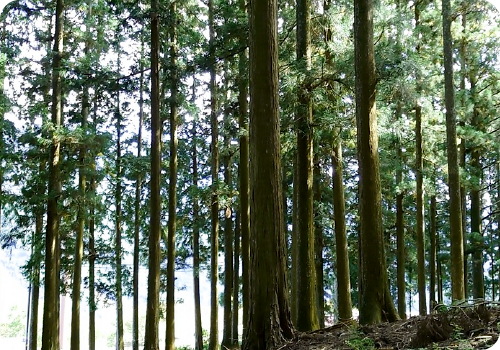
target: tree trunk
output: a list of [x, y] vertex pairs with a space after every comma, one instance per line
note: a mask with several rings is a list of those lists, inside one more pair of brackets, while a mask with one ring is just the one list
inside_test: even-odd
[[[195, 350], [203, 350], [203, 339], [201, 319], [200, 292], [200, 280], [199, 276], [200, 266], [200, 237], [199, 228], [200, 224], [198, 194], [198, 173], [197, 150], [197, 134], [198, 122], [196, 114], [193, 119], [192, 134], [192, 168], [193, 185], [195, 194], [193, 196], [193, 269], [194, 291], [195, 317]], [[194, 106], [196, 99], [196, 80], [193, 76], [192, 99], [192, 103]]]
[[149, 254], [148, 292], [146, 314], [145, 339], [144, 350], [159, 350], [159, 311], [160, 266], [161, 208], [160, 186], [161, 168], [161, 140], [162, 126], [159, 105], [159, 15], [159, 0], [152, 0], [151, 3], [151, 214], [150, 221]]
[[[59, 350], [59, 281], [58, 274], [59, 270], [58, 265], [59, 255], [59, 225], [60, 217], [58, 211], [58, 203], [61, 195], [62, 189], [60, 169], [61, 156], [61, 141], [52, 133], [52, 142], [49, 153], [49, 172], [47, 214], [45, 267], [44, 300], [43, 326], [42, 341], [42, 350]], [[55, 28], [52, 67], [52, 104], [51, 108], [52, 122], [55, 128], [59, 128], [63, 126], [62, 107], [61, 74], [60, 75], [63, 46], [63, 40], [64, 4], [63, 0], [56, 0]]]
[[352, 318], [352, 311], [351, 290], [347, 241], [346, 233], [344, 189], [343, 178], [343, 158], [340, 134], [340, 130], [337, 128], [334, 135], [332, 155], [333, 181], [333, 202], [334, 210], [335, 232], [337, 272], [337, 284], [339, 320], [344, 321]]
[[[241, 247], [242, 269], [242, 279], [243, 323], [243, 334], [245, 334], [248, 322], [250, 285], [250, 276], [249, 272], [250, 266], [250, 249], [249, 234], [250, 230], [249, 211], [249, 166], [248, 121], [248, 78], [247, 80], [248, 72], [247, 67], [248, 63], [246, 50], [242, 50], [239, 55], [238, 70], [238, 79], [239, 127], [240, 159], [238, 167], [239, 177], [240, 207]], [[248, 43], [248, 36], [243, 30], [239, 39], [242, 47], [246, 47]], [[246, 0], [239, 0], [239, 6], [241, 11], [246, 11]]]
[[171, 84], [170, 107], [170, 138], [169, 201], [168, 239], [167, 246], [168, 252], [167, 269], [166, 332], [166, 341], [165, 350], [175, 350], [175, 325], [174, 321], [175, 309], [175, 245], [176, 223], [177, 193], [178, 143], [177, 127], [178, 117], [178, 87], [179, 81], [177, 67], [177, 24], [176, 7], [177, 1], [171, 2], [170, 14], [172, 21], [170, 28], [170, 38], [171, 42], [170, 49], [170, 72]]
[[[139, 278], [140, 230], [140, 224], [141, 220], [140, 213], [142, 182], [142, 171], [138, 171], [136, 177], [134, 207], [134, 242], [133, 265], [133, 303], [132, 350], [139, 350]], [[144, 70], [142, 58], [144, 57], [144, 39], [141, 28], [141, 39], [140, 72], [141, 70], [140, 79], [139, 104], [139, 117], [137, 141], [137, 159], [140, 160], [142, 151], [142, 128], [144, 115], [143, 111], [144, 101], [143, 95], [144, 89]]]
[[[89, 263], [89, 350], [95, 350], [96, 331], [95, 324], [95, 313], [96, 309], [95, 292], [95, 262], [96, 258], [95, 243], [95, 219], [96, 197], [96, 191], [97, 187], [96, 178], [96, 163], [95, 154], [92, 154], [91, 166], [91, 175], [89, 187], [89, 197], [91, 198], [89, 212], [90, 217], [89, 220], [89, 241], [88, 245]], [[95, 95], [93, 103], [93, 133], [96, 134], [97, 126], [97, 95]]]
[[291, 273], [291, 291], [290, 295], [291, 299], [291, 318], [294, 325], [296, 325], [298, 320], [298, 267], [297, 269], [298, 261], [298, 234], [299, 230], [298, 225], [298, 192], [297, 179], [298, 177], [297, 156], [295, 153], [293, 163], [293, 183], [292, 206], [292, 228], [291, 251], [292, 256]]
[[[37, 341], [38, 333], [38, 314], [39, 304], [40, 270], [41, 242], [43, 235], [43, 220], [44, 212], [43, 214], [44, 207], [42, 203], [37, 209], [35, 223], [35, 231], [33, 245], [33, 251], [35, 254], [34, 266], [32, 272], [32, 276], [33, 280], [32, 284], [33, 288], [32, 290], [31, 313], [30, 311], [31, 316], [29, 326], [29, 341], [28, 350], [38, 350], [38, 345]], [[40, 174], [45, 173], [46, 162], [45, 160], [40, 163]], [[45, 193], [46, 190], [45, 183], [39, 187], [39, 193]]]
[[[404, 214], [404, 205], [403, 207], [404, 193], [400, 188], [396, 196], [396, 228], [397, 250], [397, 278], [398, 300], [398, 314], [401, 319], [406, 319], [406, 293], [405, 270], [405, 262], [406, 258], [405, 249]], [[397, 151], [396, 149], [398, 163], [396, 173], [396, 187], [398, 188], [401, 186], [403, 177], [403, 159], [400, 139], [398, 135]], [[396, 116], [399, 121], [402, 115], [402, 105], [400, 101], [397, 104]]]
[[215, 46], [214, 7], [214, 0], [208, 0], [208, 7], [210, 47], [209, 60], [210, 81], [209, 85], [211, 98], [210, 102], [211, 108], [211, 168], [211, 176], [212, 180], [211, 191], [211, 233], [210, 237], [211, 253], [210, 269], [211, 293], [211, 306], [209, 350], [216, 350], [219, 345], [218, 340], [218, 260], [219, 212], [218, 178], [219, 166], [219, 156], [218, 135], [219, 137], [217, 114], [216, 77]]
[[277, 0], [255, 0], [251, 2], [250, 13], [250, 119], [251, 197], [251, 267], [250, 271], [251, 287], [249, 320], [243, 347], [244, 350], [266, 350], [278, 348], [284, 339], [291, 338], [294, 332], [290, 317], [286, 269], [286, 244], [284, 234], [282, 199], [279, 117], [278, 78]]
[[322, 214], [319, 207], [322, 200], [321, 177], [321, 170], [319, 162], [319, 154], [316, 150], [314, 157], [314, 162], [313, 175], [314, 179], [313, 183], [314, 201], [314, 240], [315, 262], [316, 284], [316, 292], [317, 309], [319, 328], [325, 328], [325, 316], [324, 318], [325, 311], [324, 292], [323, 253], [324, 241], [323, 237]]
[[[319, 328], [316, 299], [316, 279], [314, 265], [314, 235], [313, 212], [313, 145], [312, 122], [312, 104], [304, 81], [302, 81], [299, 88], [298, 105], [296, 113], [297, 141], [297, 159], [298, 175], [297, 180], [298, 200], [297, 204], [298, 218], [298, 250], [297, 273], [298, 280], [297, 301], [297, 311], [299, 315], [296, 326], [299, 331], [309, 331]], [[299, 66], [307, 75], [311, 65], [310, 48], [310, 0], [296, 0], [297, 28], [297, 59]]]
[[239, 333], [238, 329], [239, 319], [239, 297], [240, 283], [239, 270], [240, 264], [239, 260], [240, 250], [240, 216], [238, 212], [236, 212], [236, 216], [234, 238], [234, 254], [233, 258], [234, 263], [233, 276], [233, 296], [232, 319], [232, 334], [233, 340], [232, 344], [231, 344], [233, 348], [239, 348]]
[[446, 126], [447, 140], [447, 150], [448, 166], [450, 207], [449, 211], [451, 246], [451, 268], [452, 290], [452, 300], [463, 300], [465, 296], [464, 293], [464, 257], [461, 214], [460, 187], [460, 182], [458, 162], [455, 105], [455, 98], [453, 78], [453, 49], [451, 31], [451, 19], [450, 0], [442, 0], [443, 34], [444, 67], [445, 85]]
[[[83, 87], [82, 100], [81, 126], [83, 131], [84, 138], [81, 142], [79, 153], [79, 177], [78, 194], [79, 198], [78, 205], [77, 224], [75, 248], [75, 257], [73, 279], [72, 306], [71, 331], [71, 335], [70, 346], [71, 350], [80, 350], [80, 295], [82, 272], [82, 264], [84, 247], [83, 242], [85, 226], [87, 216], [86, 209], [86, 186], [87, 180], [86, 176], [87, 168], [86, 170], [87, 144], [85, 138], [87, 134], [87, 121], [89, 114], [89, 81], [86, 80]], [[84, 55], [88, 56], [91, 44], [88, 38], [90, 31], [89, 25], [87, 24]], [[92, 5], [89, 1], [87, 4], [87, 19], [90, 19], [92, 15]], [[90, 67], [86, 67], [86, 71], [90, 73]]]
[[436, 217], [437, 213], [436, 208], [436, 195], [432, 195], [430, 201], [430, 207], [429, 211], [430, 215], [430, 233], [429, 231], [430, 239], [430, 294], [430, 311], [432, 311], [436, 303]]
[[360, 320], [361, 324], [371, 324], [396, 320], [398, 316], [395, 310], [389, 291], [382, 232], [381, 190], [379, 170], [378, 147], [377, 118], [375, 104], [375, 88], [376, 82], [373, 35], [373, 0], [355, 0], [354, 4], [355, 12], [354, 20], [356, 89], [356, 115], [358, 135], [357, 139], [358, 149], [360, 208], [359, 206], [360, 222]]

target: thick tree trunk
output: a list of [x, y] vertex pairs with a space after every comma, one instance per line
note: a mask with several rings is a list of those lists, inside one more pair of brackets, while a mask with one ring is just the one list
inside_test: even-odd
[[286, 269], [286, 244], [284, 234], [282, 199], [279, 118], [278, 77], [277, 0], [252, 0], [250, 10], [250, 120], [251, 198], [251, 277], [251, 289], [249, 321], [245, 336], [243, 350], [266, 350], [278, 348], [284, 339], [292, 337], [294, 332], [290, 317]]
[[443, 34], [444, 67], [445, 87], [446, 126], [447, 134], [447, 144], [448, 174], [450, 205], [449, 213], [450, 217], [451, 259], [452, 300], [463, 300], [465, 296], [464, 293], [464, 257], [461, 214], [460, 187], [459, 167], [458, 164], [456, 123], [455, 106], [455, 98], [453, 78], [453, 49], [451, 31], [451, 19], [450, 0], [442, 0]]
[[[140, 224], [141, 220], [140, 211], [141, 200], [142, 180], [143, 175], [141, 171], [138, 171], [136, 177], [134, 207], [134, 242], [133, 265], [133, 307], [132, 342], [132, 350], [139, 350], [139, 275], [140, 233]], [[143, 110], [144, 102], [143, 94], [144, 90], [144, 76], [142, 59], [144, 56], [144, 40], [141, 28], [141, 49], [140, 68], [141, 72], [140, 77], [139, 104], [139, 116], [137, 140], [137, 159], [141, 159], [142, 147], [142, 128], [144, 116]]]
[[159, 311], [160, 266], [161, 208], [160, 186], [161, 168], [161, 140], [162, 126], [159, 105], [159, 15], [159, 0], [152, 0], [151, 3], [151, 214], [150, 221], [149, 254], [148, 292], [146, 312], [145, 341], [144, 350], [159, 350]]
[[[248, 63], [246, 50], [242, 50], [239, 55], [238, 68], [238, 83], [239, 127], [240, 159], [238, 167], [239, 177], [240, 208], [239, 212], [241, 221], [241, 242], [242, 276], [243, 326], [243, 333], [244, 335], [248, 322], [250, 283], [249, 268], [250, 270], [249, 235], [250, 230], [249, 211], [249, 155], [248, 132], [248, 78]], [[248, 36], [243, 30], [239, 39], [241, 46], [244, 47], [248, 44]], [[246, 11], [246, 0], [239, 0], [239, 6], [241, 11]]]
[[[397, 278], [398, 300], [398, 314], [401, 319], [406, 319], [406, 292], [405, 269], [405, 263], [406, 259], [405, 248], [404, 217], [404, 208], [403, 204], [404, 194], [402, 190], [400, 189], [396, 196], [396, 228], [397, 250]], [[398, 141], [396, 153], [398, 163], [396, 173], [396, 187], [400, 188], [403, 178], [403, 159], [400, 139], [398, 136]], [[398, 101], [396, 112], [396, 118], [400, 121], [402, 114], [402, 104]]]
[[381, 190], [379, 170], [378, 147], [377, 118], [375, 104], [375, 88], [376, 82], [373, 35], [373, 0], [355, 0], [354, 4], [355, 12], [354, 20], [356, 89], [356, 115], [358, 135], [357, 137], [358, 151], [360, 205], [359, 209], [360, 219], [360, 312], [360, 324], [370, 324], [396, 320], [398, 316], [395, 310], [389, 291], [382, 232]]
[[218, 260], [219, 212], [218, 178], [219, 166], [219, 149], [218, 140], [219, 132], [218, 128], [217, 111], [216, 71], [215, 52], [214, 0], [208, 0], [208, 8], [210, 45], [209, 61], [210, 81], [209, 85], [211, 98], [210, 102], [211, 108], [210, 118], [211, 126], [211, 176], [212, 180], [211, 191], [211, 233], [210, 238], [211, 252], [210, 269], [211, 293], [211, 305], [209, 350], [216, 350], [219, 345], [218, 340]]
[[[224, 271], [225, 275], [224, 282], [224, 304], [223, 327], [223, 337], [221, 347], [223, 348], [231, 348], [233, 343], [232, 328], [232, 307], [233, 285], [233, 231], [232, 208], [231, 206], [232, 196], [230, 193], [225, 210], [224, 235], [224, 263], [225, 267]], [[224, 126], [225, 130], [224, 141], [224, 146], [226, 153], [223, 160], [224, 162], [224, 179], [225, 183], [231, 194], [232, 190], [231, 155], [229, 151], [230, 143], [230, 124], [229, 115], [226, 111], [224, 118]]]
[[314, 201], [314, 247], [315, 257], [316, 289], [317, 312], [318, 316], [319, 328], [325, 328], [325, 319], [324, 315], [325, 311], [324, 293], [323, 252], [324, 243], [323, 234], [323, 227], [321, 222], [322, 216], [319, 207], [322, 199], [321, 176], [321, 170], [319, 162], [319, 152], [316, 151], [314, 157], [314, 166], [313, 173], [314, 179], [313, 183]]
[[[316, 294], [316, 278], [314, 266], [314, 233], [313, 210], [313, 144], [312, 121], [312, 105], [309, 92], [302, 80], [299, 87], [298, 96], [299, 103], [296, 113], [297, 143], [297, 161], [298, 173], [297, 180], [298, 200], [297, 204], [298, 214], [298, 250], [297, 273], [298, 280], [297, 301], [297, 311], [299, 315], [296, 326], [299, 331], [309, 331], [319, 328], [317, 311]], [[310, 69], [311, 61], [310, 50], [310, 0], [296, 0], [297, 34], [297, 60], [300, 68], [307, 73]]]
[[239, 348], [239, 333], [238, 329], [239, 319], [239, 302], [240, 280], [239, 270], [240, 266], [239, 256], [240, 254], [240, 216], [238, 212], [236, 212], [235, 228], [234, 237], [234, 254], [233, 259], [234, 263], [233, 276], [233, 296], [232, 319], [232, 333], [233, 341], [231, 345], [235, 348]]
[[[61, 157], [61, 143], [59, 139], [52, 134], [52, 142], [49, 153], [49, 173], [47, 215], [45, 266], [44, 303], [42, 345], [42, 350], [59, 350], [59, 280], [58, 276], [59, 270], [58, 266], [59, 256], [59, 225], [60, 217], [58, 211], [58, 203], [61, 195], [62, 189], [60, 169]], [[57, 128], [63, 126], [62, 111], [62, 103], [61, 76], [60, 72], [63, 46], [63, 40], [64, 4], [63, 0], [56, 0], [55, 28], [52, 67], [52, 101], [51, 112], [53, 125]]]
[[333, 173], [333, 199], [334, 209], [335, 231], [336, 254], [337, 270], [337, 282], [338, 302], [339, 320], [344, 321], [352, 318], [352, 309], [350, 275], [348, 250], [346, 233], [344, 189], [343, 178], [343, 159], [340, 133], [340, 129], [335, 129], [335, 133], [333, 143], [332, 161]]
[[169, 174], [169, 211], [167, 249], [167, 269], [166, 332], [166, 341], [165, 350], [175, 350], [175, 325], [174, 321], [175, 309], [175, 257], [176, 253], [175, 248], [176, 220], [177, 196], [178, 141], [177, 129], [178, 111], [178, 86], [179, 82], [177, 64], [177, 18], [176, 14], [177, 10], [176, 6], [177, 2], [173, 1], [170, 8], [170, 14], [173, 24], [170, 25], [170, 74], [171, 84], [170, 107], [170, 151]]
[[430, 233], [429, 231], [430, 239], [430, 255], [429, 259], [430, 269], [430, 311], [432, 311], [436, 303], [436, 217], [437, 213], [436, 206], [436, 195], [432, 195], [430, 201], [429, 216], [430, 214]]

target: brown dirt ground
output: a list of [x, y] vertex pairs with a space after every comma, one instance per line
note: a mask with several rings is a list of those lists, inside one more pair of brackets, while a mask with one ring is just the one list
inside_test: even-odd
[[342, 323], [323, 329], [306, 333], [299, 333], [295, 339], [283, 345], [279, 350], [324, 350], [337, 349], [346, 350], [353, 349], [358, 350], [381, 349], [385, 350], [416, 349], [488, 349], [496, 342], [499, 336], [500, 320], [500, 309], [483, 303], [472, 306], [457, 306], [449, 308], [447, 312], [436, 312], [426, 316], [417, 316], [391, 323], [386, 323], [370, 326], [359, 326], [356, 322]]

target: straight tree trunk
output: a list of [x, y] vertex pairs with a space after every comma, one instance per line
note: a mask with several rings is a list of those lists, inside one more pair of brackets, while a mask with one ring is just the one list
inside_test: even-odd
[[453, 82], [453, 46], [451, 32], [451, 19], [450, 0], [442, 0], [443, 34], [444, 69], [445, 85], [446, 128], [447, 136], [448, 179], [449, 185], [450, 208], [449, 211], [451, 246], [451, 269], [452, 291], [452, 300], [462, 300], [465, 298], [464, 285], [464, 256], [461, 214], [460, 187], [459, 167], [458, 164], [456, 123], [455, 106], [455, 96]]
[[[132, 348], [134, 350], [139, 350], [139, 275], [140, 233], [140, 223], [141, 219], [140, 214], [141, 195], [142, 187], [142, 172], [138, 170], [136, 177], [134, 207], [134, 244], [133, 267], [133, 303]], [[143, 95], [144, 87], [144, 76], [142, 59], [144, 56], [144, 40], [141, 28], [141, 36], [140, 81], [139, 104], [139, 117], [137, 143], [137, 159], [140, 160], [142, 151], [142, 128], [144, 115], [143, 111], [144, 101]]]
[[315, 262], [316, 284], [316, 294], [319, 328], [325, 328], [325, 319], [324, 315], [325, 311], [324, 293], [323, 252], [324, 241], [323, 236], [323, 227], [321, 221], [322, 217], [319, 207], [322, 199], [321, 178], [321, 170], [319, 162], [319, 154], [316, 150], [314, 157], [313, 177], [314, 179], [313, 183], [314, 201], [315, 206], [314, 209], [314, 240]]
[[[95, 290], [95, 261], [97, 256], [95, 248], [95, 218], [96, 196], [97, 183], [96, 178], [96, 163], [95, 154], [92, 154], [91, 166], [91, 172], [92, 174], [90, 180], [89, 188], [90, 204], [89, 213], [90, 217], [89, 220], [89, 241], [88, 245], [89, 263], [89, 350], [95, 350], [96, 332], [95, 313], [96, 309]], [[93, 133], [96, 134], [97, 126], [97, 96], [96, 94], [93, 104], [94, 111], [93, 112]]]
[[[406, 319], [406, 293], [405, 270], [405, 262], [406, 258], [405, 249], [404, 224], [404, 205], [403, 207], [404, 193], [400, 189], [396, 196], [396, 227], [397, 249], [397, 278], [398, 300], [398, 314], [401, 319]], [[398, 137], [397, 151], [396, 149], [398, 163], [396, 173], [396, 185], [398, 188], [401, 186], [403, 177], [403, 160], [400, 138]], [[396, 116], [399, 122], [401, 118], [402, 114], [402, 105], [399, 101], [397, 105]]]
[[234, 348], [239, 348], [239, 333], [238, 329], [239, 319], [239, 305], [240, 277], [239, 273], [240, 263], [239, 259], [240, 251], [240, 215], [237, 211], [235, 217], [236, 215], [234, 238], [234, 254], [233, 259], [234, 263], [233, 276], [233, 296], [232, 319], [232, 335], [233, 339], [232, 346]]
[[430, 216], [430, 233], [429, 231], [430, 239], [430, 294], [430, 308], [431, 314], [436, 304], [436, 217], [437, 213], [436, 206], [436, 195], [432, 195], [430, 201], [430, 206], [429, 210]]
[[167, 297], [166, 304], [167, 308], [166, 315], [166, 350], [175, 350], [175, 325], [174, 321], [175, 309], [175, 254], [176, 215], [177, 201], [178, 141], [177, 129], [178, 117], [178, 87], [179, 81], [177, 69], [177, 18], [176, 14], [177, 10], [176, 6], [177, 2], [171, 2], [170, 15], [173, 20], [170, 26], [170, 38], [171, 42], [170, 49], [170, 71], [171, 85], [170, 108], [170, 160], [169, 164], [170, 168], [169, 175], [169, 209], [167, 253]]
[[[243, 332], [244, 335], [248, 324], [250, 283], [250, 276], [249, 272], [250, 266], [250, 243], [249, 238], [250, 226], [249, 191], [249, 155], [248, 132], [248, 67], [248, 62], [246, 50], [242, 50], [239, 55], [238, 68], [238, 79], [239, 129], [240, 159], [238, 167], [239, 177], [240, 207], [241, 246], [242, 274]], [[248, 36], [243, 30], [239, 39], [242, 47], [246, 47], [248, 43]], [[242, 11], [246, 11], [246, 0], [239, 0], [239, 6]]]
[[389, 291], [382, 232], [381, 190], [379, 170], [378, 147], [377, 118], [375, 104], [375, 88], [376, 82], [373, 35], [373, 0], [355, 0], [354, 5], [355, 12], [354, 19], [356, 108], [359, 179], [360, 206], [359, 210], [360, 218], [360, 306], [360, 324], [374, 324], [386, 321], [393, 321], [398, 318]]
[[352, 316], [351, 286], [350, 282], [349, 261], [347, 245], [345, 214], [345, 205], [343, 175], [343, 159], [340, 135], [340, 130], [336, 128], [333, 143], [332, 161], [333, 173], [333, 200], [334, 210], [335, 232], [336, 251], [337, 273], [337, 282], [339, 321], [351, 320]]
[[[471, 154], [471, 160], [472, 176], [477, 179], [472, 187], [470, 192], [471, 206], [470, 217], [471, 215], [471, 245], [473, 249], [472, 262], [473, 292], [474, 299], [485, 298], [483, 259], [483, 239], [484, 241], [482, 226], [482, 203], [481, 186], [483, 175], [483, 170], [480, 158], [480, 145], [474, 145]], [[471, 77], [471, 92], [473, 107], [472, 127], [479, 131], [484, 131], [480, 120], [481, 116], [477, 110], [476, 103], [477, 96], [476, 91], [477, 80], [476, 77]]]
[[[225, 276], [224, 283], [224, 318], [222, 348], [231, 348], [233, 343], [232, 326], [232, 307], [233, 285], [233, 224], [232, 217], [231, 198], [229, 198], [225, 210], [224, 239]], [[224, 158], [224, 171], [225, 184], [230, 191], [232, 187], [231, 160], [231, 156], [228, 153]], [[230, 138], [227, 134], [230, 128], [228, 115], [225, 115], [226, 127], [225, 144], [226, 152], [228, 152]]]
[[[296, 326], [298, 330], [303, 331], [315, 330], [319, 328], [316, 297], [316, 278], [314, 264], [314, 232], [313, 209], [313, 144], [312, 121], [312, 103], [305, 82], [301, 81], [299, 89], [298, 104], [296, 115], [297, 141], [297, 163], [298, 173], [297, 180], [298, 200], [297, 204], [298, 226], [298, 250], [297, 273], [298, 280], [297, 301], [297, 311], [299, 315]], [[297, 0], [296, 4], [297, 36], [297, 59], [299, 66], [307, 76], [311, 66], [310, 29], [310, 0]]]
[[[42, 350], [59, 350], [59, 281], [58, 274], [59, 270], [58, 265], [59, 255], [59, 227], [60, 217], [58, 211], [58, 203], [62, 190], [60, 165], [61, 153], [61, 141], [52, 133], [52, 142], [49, 153], [49, 171], [46, 238], [45, 269], [44, 298], [43, 328], [42, 339]], [[54, 42], [52, 60], [52, 104], [51, 108], [52, 122], [55, 128], [63, 127], [62, 107], [61, 74], [60, 75], [63, 44], [64, 0], [56, 0], [56, 7]]]
[[[80, 296], [82, 272], [82, 264], [84, 249], [83, 240], [87, 215], [86, 200], [87, 169], [86, 168], [87, 147], [85, 138], [81, 142], [79, 153], [79, 175], [78, 194], [79, 198], [78, 205], [77, 224], [75, 248], [75, 257], [73, 279], [72, 306], [71, 333], [70, 346], [71, 350], [80, 350]], [[87, 135], [87, 121], [89, 114], [89, 81], [86, 80], [83, 87], [82, 100], [81, 126], [85, 137]], [[91, 44], [88, 38], [90, 31], [88, 24], [87, 25], [86, 32], [87, 38], [85, 42], [84, 56], [88, 56]], [[89, 1], [87, 4], [87, 19], [90, 19], [92, 15], [92, 5]], [[91, 67], [87, 67], [87, 72]]]
[[[121, 164], [122, 160], [121, 149], [121, 119], [122, 119], [120, 107], [120, 90], [117, 91], [116, 122], [117, 135], [116, 148], [116, 174], [117, 180], [115, 192], [115, 205], [116, 209], [115, 216], [115, 225], [116, 275], [115, 287], [116, 291], [117, 330], [116, 336], [117, 344], [117, 350], [124, 350], [123, 325], [123, 313], [122, 290], [122, 268], [121, 264], [122, 248], [121, 240], [122, 230], [122, 179], [122, 168]], [[118, 41], [118, 71], [120, 72], [121, 63], [120, 60], [120, 44]]]
[[282, 201], [279, 110], [278, 83], [278, 64], [277, 0], [253, 0], [250, 5], [250, 120], [251, 204], [250, 212], [251, 218], [251, 266], [250, 273], [251, 287], [249, 319], [243, 346], [243, 350], [270, 350], [278, 348], [284, 340], [293, 338], [294, 330], [290, 318], [286, 265], [286, 246], [284, 230]]
[[292, 227], [291, 252], [292, 256], [291, 277], [291, 291], [290, 295], [291, 299], [291, 318], [294, 325], [296, 325], [298, 320], [298, 267], [297, 269], [298, 261], [298, 234], [299, 230], [298, 225], [298, 190], [297, 181], [298, 175], [297, 158], [297, 154], [295, 154], [293, 164], [293, 183], [292, 206]]
[[[415, 107], [415, 115], [416, 155], [415, 170], [416, 174], [416, 219], [417, 225], [416, 229], [417, 251], [417, 272], [417, 278], [419, 301], [419, 315], [426, 315], [427, 311], [426, 300], [425, 271], [424, 232], [424, 212], [423, 175], [423, 164], [422, 131], [422, 109], [417, 98], [417, 103]], [[415, 3], [415, 27], [420, 28], [420, 10], [419, 3]], [[421, 91], [420, 73], [417, 76], [417, 91], [419, 95]], [[420, 53], [420, 35], [418, 36], [416, 49], [417, 53]]]
[[[201, 318], [200, 287], [200, 280], [199, 276], [200, 266], [200, 242], [199, 244], [200, 236], [199, 230], [200, 220], [199, 216], [198, 187], [198, 177], [197, 146], [197, 133], [198, 123], [196, 114], [193, 119], [192, 134], [193, 145], [192, 152], [192, 168], [193, 184], [195, 193], [193, 197], [193, 268], [194, 290], [195, 318], [195, 350], [203, 350], [203, 339]], [[196, 98], [196, 81], [193, 76], [193, 85], [192, 102], [194, 105]]]
[[218, 138], [219, 134], [218, 125], [216, 79], [215, 44], [214, 9], [214, 0], [208, 0], [208, 6], [209, 28], [209, 47], [210, 45], [209, 61], [210, 81], [209, 86], [211, 98], [210, 102], [211, 108], [211, 161], [211, 176], [212, 180], [211, 191], [211, 233], [210, 237], [211, 253], [210, 269], [211, 293], [211, 306], [209, 350], [216, 350], [219, 345], [218, 340], [218, 260], [219, 212], [218, 179], [219, 165], [219, 153]]
[[160, 186], [161, 168], [161, 137], [162, 127], [159, 104], [159, 0], [151, 0], [151, 214], [150, 221], [149, 254], [148, 292], [146, 312], [145, 341], [144, 350], [159, 350], [159, 311], [160, 266], [161, 208]]
[[437, 234], [436, 237], [436, 244], [437, 256], [436, 254], [437, 273], [438, 303], [442, 304], [444, 300], [443, 295], [443, 284], [442, 269], [442, 265], [441, 260], [439, 257], [440, 247], [440, 243], [439, 234]]

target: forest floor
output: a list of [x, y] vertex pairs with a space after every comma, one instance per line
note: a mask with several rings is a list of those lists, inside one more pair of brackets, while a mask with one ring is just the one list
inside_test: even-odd
[[415, 316], [405, 320], [369, 326], [359, 326], [356, 322], [342, 323], [320, 330], [301, 334], [294, 340], [283, 346], [280, 350], [326, 350], [335, 349], [348, 350], [352, 349], [357, 350], [379, 349], [386, 350], [413, 349], [430, 349], [434, 350], [443, 349], [489, 349], [497, 340], [499, 336], [500, 320], [500, 309], [496, 307], [488, 307], [484, 303], [471, 306], [453, 306], [426, 316]]

